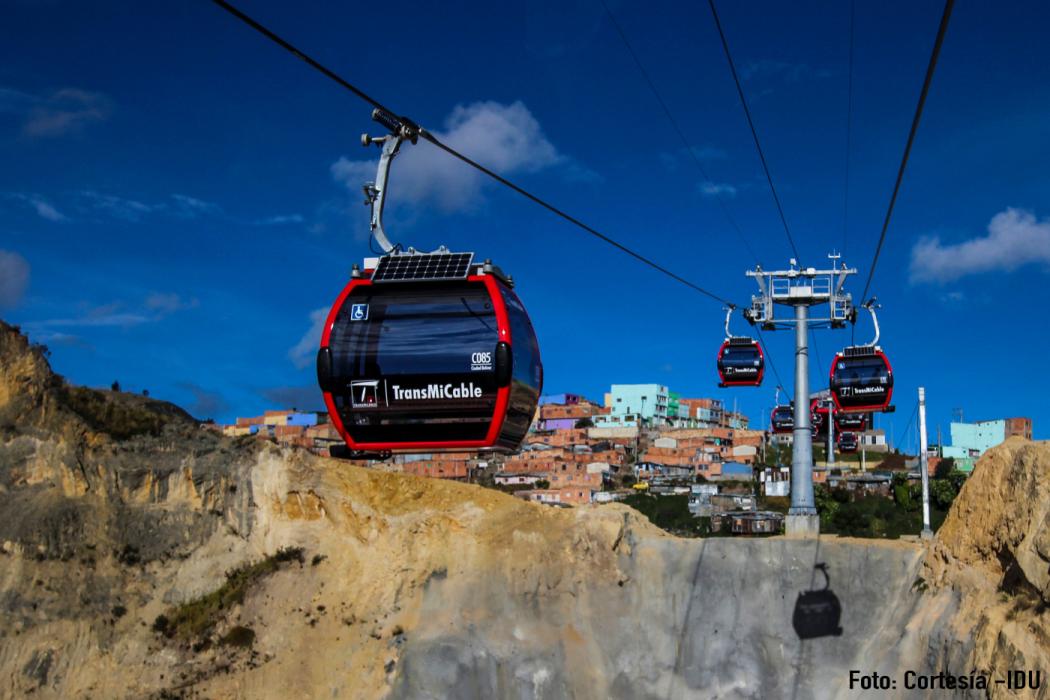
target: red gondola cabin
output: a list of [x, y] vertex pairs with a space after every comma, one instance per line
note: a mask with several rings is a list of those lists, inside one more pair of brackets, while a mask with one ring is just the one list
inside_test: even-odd
[[761, 384], [764, 372], [764, 356], [760, 344], [752, 338], [744, 337], [735, 337], [725, 340], [718, 353], [717, 364], [720, 381], [719, 386], [725, 387], [734, 386], [757, 386]]
[[789, 434], [793, 432], [794, 426], [794, 410], [792, 406], [788, 405], [778, 405], [772, 411], [770, 419], [770, 423], [773, 433], [778, 434]]
[[836, 438], [837, 448], [840, 453], [855, 453], [858, 449], [858, 438], [856, 433], [846, 431], [838, 434]]
[[[351, 280], [336, 300], [326, 320], [317, 361], [318, 380], [333, 424], [345, 441], [351, 457], [402, 451], [516, 450], [530, 427], [542, 388], [542, 368], [537, 339], [527, 313], [505, 277], [494, 267], [446, 260], [435, 254], [400, 253], [383, 257], [374, 273]], [[444, 258], [471, 254], [444, 254]]]
[[890, 407], [893, 385], [893, 372], [887, 357], [878, 346], [855, 346], [845, 348], [842, 352], [837, 353], [831, 368], [829, 383], [832, 396], [838, 411], [858, 413], [884, 412]]

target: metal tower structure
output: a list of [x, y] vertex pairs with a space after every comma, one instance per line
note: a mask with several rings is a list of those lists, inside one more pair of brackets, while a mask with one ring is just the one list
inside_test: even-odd
[[[813, 464], [809, 388], [809, 363], [808, 332], [810, 328], [840, 328], [855, 320], [856, 314], [851, 295], [842, 289], [849, 275], [856, 274], [857, 270], [838, 263], [839, 254], [830, 254], [831, 268], [820, 270], [812, 267], [802, 268], [791, 258], [789, 270], [767, 271], [758, 266], [745, 274], [756, 281], [760, 294], [753, 295], [751, 307], [744, 312], [745, 318], [765, 330], [795, 328], [795, 386], [793, 448], [791, 479], [791, 505], [785, 525], [787, 534], [819, 535], [819, 522], [813, 492]], [[776, 316], [777, 306], [793, 307], [793, 317]], [[827, 316], [810, 316], [810, 308], [827, 305]], [[834, 418], [829, 411], [829, 421]]]
[[922, 539], [931, 539], [933, 535], [930, 523], [929, 479], [926, 413], [925, 388], [919, 386], [918, 391], [919, 446], [922, 493], [923, 527], [921, 533]]

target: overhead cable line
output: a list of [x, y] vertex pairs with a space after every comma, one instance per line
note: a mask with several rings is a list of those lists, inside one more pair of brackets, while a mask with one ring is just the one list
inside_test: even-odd
[[781, 221], [792, 251], [797, 259], [802, 260], [792, 236], [781, 204], [771, 176], [744, 93], [731, 54], [717, 11], [714, 0], [708, 0], [709, 4], [721, 42], [751, 133]]
[[716, 185], [705, 169], [691, 144], [655, 85], [629, 40], [626, 33], [609, 7], [605, 0], [600, 1], [613, 26], [660, 107], [703, 178], [711, 187], [711, 191], [721, 208], [725, 216], [746, 249], [758, 264], [758, 257], [746, 239], [741, 229], [729, 210], [724, 198], [719, 193]]
[[851, 0], [850, 7], [849, 39], [846, 129], [845, 166], [844, 181], [843, 214], [843, 241], [842, 254], [845, 255], [848, 238], [848, 222], [849, 200], [852, 120], [854, 55], [855, 18], [856, 0]]
[[905, 444], [905, 449], [907, 449], [907, 443], [910, 438], [910, 435], [915, 425], [914, 420], [918, 407], [918, 402], [916, 401], [911, 414], [906, 425], [907, 426], [906, 431], [902, 439]]
[[691, 282], [641, 254], [634, 251], [551, 204], [531, 193], [441, 142], [429, 132], [421, 128], [420, 135], [442, 150], [485, 174], [560, 217], [645, 264], [686, 286], [712, 299], [735, 308], [735, 304]]
[[[417, 130], [418, 135], [445, 152], [472, 167], [572, 224], [680, 283], [710, 298], [735, 308], [735, 304], [689, 281], [643, 255], [629, 248], [526, 190], [440, 141], [434, 134], [408, 119], [398, 116], [399, 120]], [[392, 115], [398, 115], [398, 112], [387, 107], [261, 24], [224, 0], [213, 0], [214, 3], [349, 91], [374, 107]]]
[[925, 103], [935, 70], [954, 4], [954, 0], [946, 0], [945, 5], [915, 112], [889, 204], [871, 266], [861, 299], [866, 300], [870, 288], [886, 235], [912, 147], [921, 118]]

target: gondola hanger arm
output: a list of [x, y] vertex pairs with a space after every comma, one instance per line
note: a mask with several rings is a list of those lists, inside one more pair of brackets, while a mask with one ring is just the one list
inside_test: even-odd
[[731, 340], [735, 338], [739, 338], [744, 336], [734, 336], [729, 329], [729, 325], [732, 312], [737, 308], [733, 305], [728, 305], [730, 306], [725, 307], [726, 313], [724, 328], [725, 328], [725, 335], [727, 340]]
[[365, 147], [374, 144], [382, 148], [375, 182], [369, 182], [364, 185], [365, 203], [371, 206], [370, 228], [373, 236], [385, 253], [393, 252], [397, 246], [390, 242], [383, 225], [383, 217], [391, 165], [399, 151], [402, 141], [407, 140], [414, 144], [418, 141], [420, 127], [411, 121], [376, 108], [372, 113], [372, 119], [386, 127], [390, 132], [387, 136], [373, 137], [363, 133], [360, 140]]
[[863, 305], [870, 313], [873, 323], [875, 334], [873, 339], [868, 345], [868, 347], [876, 347], [880, 337], [880, 328], [875, 309], [880, 307], [876, 302], [876, 298], [874, 297]]

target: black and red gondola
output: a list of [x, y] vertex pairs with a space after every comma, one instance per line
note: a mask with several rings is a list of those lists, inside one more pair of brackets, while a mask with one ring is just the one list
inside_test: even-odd
[[840, 432], [864, 432], [867, 428], [868, 418], [868, 414], [864, 413], [856, 413], [836, 411], [834, 417], [836, 429]]
[[772, 411], [770, 419], [771, 430], [775, 434], [792, 434], [794, 427], [794, 411], [793, 406], [787, 405], [777, 405]]
[[391, 245], [382, 227], [383, 204], [390, 164], [404, 138], [414, 141], [418, 133], [410, 122], [376, 110], [372, 117], [389, 128], [392, 135], [375, 139], [363, 136], [363, 143], [383, 143], [377, 181], [364, 187], [372, 208], [372, 232], [387, 254], [366, 262], [364, 272], [356, 270], [327, 315], [317, 359], [318, 380], [333, 424], [345, 442], [345, 449], [333, 449], [333, 456], [383, 457], [395, 452], [490, 451], [511, 452], [518, 448], [532, 422], [542, 388], [542, 366], [536, 335], [525, 308], [513, 289], [513, 281], [488, 261], [476, 264], [471, 253], [452, 253], [442, 248], [430, 254]]
[[858, 437], [856, 433], [849, 431], [838, 433], [836, 438], [837, 448], [840, 453], [854, 453], [858, 450], [859, 444]]
[[811, 420], [811, 425], [814, 436], [823, 435], [827, 435], [829, 427], [829, 417], [832, 407], [832, 403], [829, 399], [815, 398], [810, 402]]
[[871, 314], [875, 328], [875, 338], [870, 344], [849, 346], [836, 354], [830, 370], [829, 385], [837, 411], [851, 413], [867, 413], [892, 411], [891, 403], [893, 386], [893, 371], [887, 356], [877, 344], [880, 332], [873, 301], [865, 305]]
[[887, 411], [892, 398], [893, 380], [892, 368], [884, 352], [878, 346], [851, 346], [836, 354], [831, 370], [829, 384], [838, 411], [864, 413]]
[[[465, 259], [472, 254], [424, 253], [409, 252], [384, 256], [372, 274], [351, 280], [333, 305], [325, 324], [318, 359], [318, 378], [333, 423], [352, 452], [479, 450], [513, 451], [518, 448], [532, 421], [542, 385], [542, 370], [537, 340], [527, 313], [506, 277], [491, 265], [474, 265]], [[445, 276], [434, 276], [441, 267], [455, 268]]]
[[734, 336], [729, 332], [729, 321], [733, 308], [728, 308], [725, 322], [726, 338], [719, 350], [717, 358], [717, 366], [721, 387], [744, 386], [760, 386], [764, 375], [764, 355], [760, 344], [750, 337]]

